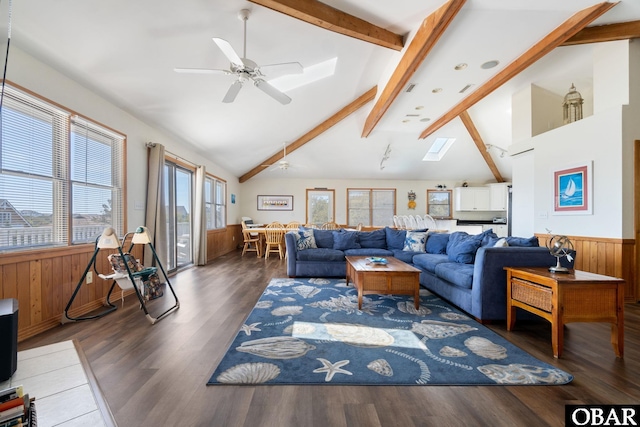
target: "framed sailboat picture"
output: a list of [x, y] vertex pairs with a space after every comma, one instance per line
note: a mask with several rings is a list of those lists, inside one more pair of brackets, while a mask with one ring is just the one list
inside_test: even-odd
[[570, 168], [554, 171], [554, 214], [592, 214], [592, 162], [588, 162]]

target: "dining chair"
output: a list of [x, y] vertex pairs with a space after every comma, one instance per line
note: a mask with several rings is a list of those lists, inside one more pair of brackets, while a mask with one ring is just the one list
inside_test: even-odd
[[292, 221], [288, 223], [287, 223], [285, 227], [288, 230], [295, 230], [299, 228], [302, 224], [300, 222], [296, 221]]
[[396, 229], [400, 229], [401, 227], [399, 223], [399, 219], [397, 215], [393, 215], [392, 219], [393, 221], [394, 226]]
[[417, 215], [416, 214], [415, 219], [417, 225], [417, 229], [423, 229], [428, 228], [425, 223], [424, 219], [419, 215]]
[[363, 227], [363, 223], [358, 223], [357, 227], [356, 225], [356, 230], [359, 231], [361, 231]]
[[269, 258], [270, 253], [278, 253], [281, 260], [284, 256], [284, 225], [279, 222], [272, 222], [265, 227], [265, 259]]
[[436, 222], [433, 217], [427, 214], [425, 214], [424, 217], [425, 227], [429, 229], [430, 230], [436, 230], [438, 227]]
[[247, 252], [256, 252], [257, 257], [261, 257], [261, 245], [260, 238], [258, 233], [251, 233], [245, 222], [246, 221], [242, 221], [243, 244], [242, 257]]
[[325, 230], [338, 230], [340, 227], [337, 223], [333, 222], [325, 222], [320, 228], [320, 229]]

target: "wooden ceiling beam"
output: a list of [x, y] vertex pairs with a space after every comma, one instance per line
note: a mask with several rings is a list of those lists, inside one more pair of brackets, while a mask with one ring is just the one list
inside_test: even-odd
[[573, 36], [560, 45], [562, 46], [569, 46], [583, 44], [602, 42], [640, 38], [640, 21], [626, 22], [587, 27], [581, 30]]
[[468, 111], [462, 111], [459, 116], [462, 121], [487, 165], [493, 174], [497, 182], [504, 182], [504, 179], [501, 174], [487, 149], [487, 148], [483, 140], [468, 113]]
[[437, 10], [424, 19], [415, 36], [407, 48], [400, 61], [368, 116], [363, 127], [362, 137], [367, 137], [391, 106], [397, 97], [406, 86], [413, 75], [453, 20], [464, 4], [466, 0], [449, 0]]
[[257, 4], [317, 26], [332, 31], [384, 47], [399, 51], [404, 47], [403, 36], [341, 11], [316, 0], [248, 0]]
[[[377, 91], [377, 85], [369, 90], [326, 120], [290, 144], [286, 146], [287, 153], [291, 153], [326, 131], [366, 104], [374, 99]], [[283, 153], [277, 153], [264, 161], [239, 178], [239, 182], [243, 183], [272, 165], [283, 158]]]
[[548, 53], [616, 5], [617, 3], [603, 2], [584, 9], [576, 13], [538, 42], [532, 47], [484, 84], [464, 99], [422, 132], [419, 138], [423, 139], [429, 136], [463, 112], [467, 110], [488, 95]]

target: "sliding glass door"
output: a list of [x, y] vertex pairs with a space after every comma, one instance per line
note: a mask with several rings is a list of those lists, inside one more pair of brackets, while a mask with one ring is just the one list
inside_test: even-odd
[[173, 271], [193, 262], [192, 247], [192, 188], [193, 172], [170, 161], [165, 161], [165, 181], [164, 186], [166, 206], [167, 232], [167, 271]]

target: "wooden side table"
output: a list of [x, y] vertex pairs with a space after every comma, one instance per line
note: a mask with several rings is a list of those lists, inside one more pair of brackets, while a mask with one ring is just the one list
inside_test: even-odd
[[560, 357], [563, 349], [563, 328], [566, 323], [575, 322], [611, 322], [611, 342], [616, 356], [622, 359], [624, 344], [624, 280], [617, 278], [577, 270], [573, 270], [568, 274], [549, 272], [547, 268], [523, 268], [505, 267], [507, 274], [507, 331], [514, 328], [516, 307], [518, 307], [542, 317], [551, 322], [552, 328], [552, 345], [554, 357]]

